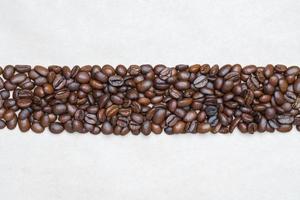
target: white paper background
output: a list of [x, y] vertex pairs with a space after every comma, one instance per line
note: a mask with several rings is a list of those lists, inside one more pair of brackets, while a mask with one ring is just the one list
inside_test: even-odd
[[[54, 135], [47, 133], [40, 135], [15, 131], [0, 130], [0, 199], [28, 200], [95, 199], [129, 200], [166, 199], [202, 199], [206, 200], [229, 199], [300, 200], [300, 133], [293, 131], [288, 134], [266, 134], [244, 135], [236, 132], [232, 135], [188, 135], [170, 136], [162, 135], [117, 137], [113, 136], [72, 135], [68, 134]], [[58, 64], [62, 65], [87, 64], [121, 64], [163, 63], [169, 66], [181, 63], [200, 63], [219, 64], [234, 63], [263, 65], [269, 63], [300, 64], [300, 0], [235, 0], [211, 1], [139, 0], [135, 1], [125, 0], [92, 0], [88, 1], [64, 0], [0, 0], [0, 64]]]

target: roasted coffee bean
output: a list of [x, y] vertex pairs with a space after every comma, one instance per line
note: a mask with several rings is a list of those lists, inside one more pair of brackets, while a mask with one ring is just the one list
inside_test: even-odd
[[185, 122], [181, 121], [178, 121], [172, 128], [172, 132], [175, 133], [184, 133], [185, 127], [186, 123], [185, 125]]
[[240, 75], [239, 72], [236, 72], [235, 71], [228, 73], [224, 78], [225, 80], [235, 82], [239, 80], [240, 79]]
[[243, 91], [243, 95], [245, 100], [245, 104], [247, 105], [251, 105], [254, 99], [254, 95], [253, 91], [252, 91], [248, 89]]
[[37, 65], [37, 66], [34, 67], [34, 70], [39, 74], [42, 76], [46, 77], [47, 76], [49, 72], [47, 68], [42, 66]]
[[86, 123], [94, 125], [97, 123], [97, 116], [94, 114], [86, 114], [84, 119]]
[[75, 76], [76, 81], [82, 84], [83, 83], [88, 83], [90, 80], [90, 76], [88, 72], [79, 72], [78, 74], [77, 72], [76, 78]]
[[217, 107], [213, 106], [209, 106], [207, 107], [206, 107], [205, 111], [208, 116], [212, 116], [216, 114], [218, 111]]
[[131, 121], [132, 120], [139, 124], [142, 124], [144, 120], [143, 117], [143, 115], [141, 114], [136, 113], [132, 113], [131, 117]]
[[111, 105], [111, 106], [107, 108], [105, 113], [107, 117], [111, 118], [112, 117], [117, 115], [119, 111], [119, 107], [116, 105]]
[[219, 123], [219, 119], [217, 115], [212, 115], [214, 116], [210, 116], [208, 119], [208, 123], [213, 127], [214, 127]]
[[[166, 125], [170, 127], [174, 126], [174, 125], [181, 119], [176, 116], [177, 115], [172, 114], [168, 116], [166, 120]], [[300, 116], [299, 118], [299, 126], [300, 124]]]
[[53, 122], [55, 123], [51, 123], [49, 127], [49, 129], [52, 133], [57, 134], [61, 133], [64, 129], [64, 127], [62, 126], [63, 125], [57, 122]]
[[20, 84], [21, 83], [27, 78], [25, 74], [21, 73], [19, 74], [17, 74], [12, 77], [11, 76], [10, 82], [13, 84]]
[[154, 123], [159, 125], [160, 124], [165, 120], [166, 110], [164, 109], [158, 109], [155, 113], [152, 120], [153, 122]]
[[124, 81], [122, 77], [117, 75], [109, 77], [109, 82], [112, 86], [117, 87], [119, 87], [123, 85]]
[[223, 65], [225, 66], [221, 67], [218, 73], [219, 76], [223, 77], [230, 72], [232, 66], [230, 65]]
[[203, 75], [199, 75], [194, 81], [193, 83], [196, 88], [201, 88], [205, 86], [207, 86], [205, 85], [209, 82], [208, 81], [207, 77]]
[[8, 65], [4, 68], [3, 72], [3, 76], [7, 81], [9, 79], [14, 75], [15, 69], [12, 65]]
[[30, 71], [31, 70], [31, 66], [29, 65], [15, 65], [15, 70], [20, 73], [25, 73]]
[[188, 111], [185, 116], [183, 120], [186, 122], [190, 122], [196, 119], [197, 117], [197, 113], [194, 111]]
[[211, 131], [211, 127], [210, 124], [206, 123], [202, 123], [198, 124], [197, 128], [197, 132], [202, 133], [206, 133]]
[[278, 115], [277, 117], [277, 121], [281, 124], [292, 124], [294, 121], [294, 116], [288, 115]]
[[25, 132], [29, 130], [30, 128], [30, 122], [28, 118], [22, 119], [19, 118], [18, 120], [18, 124], [19, 128], [22, 132]]
[[58, 90], [59, 90], [65, 87], [66, 83], [66, 80], [63, 76], [57, 75], [52, 84], [55, 89]]
[[17, 101], [17, 105], [21, 108], [25, 108], [29, 107], [32, 103], [32, 99], [26, 98], [22, 99], [18, 99]]
[[56, 115], [60, 115], [66, 112], [67, 108], [65, 104], [57, 104], [53, 106], [52, 109], [53, 113]]
[[145, 81], [141, 81], [138, 85], [137, 83], [137, 90], [140, 92], [144, 92], [148, 90], [152, 87], [152, 81], [148, 80], [143, 80]]

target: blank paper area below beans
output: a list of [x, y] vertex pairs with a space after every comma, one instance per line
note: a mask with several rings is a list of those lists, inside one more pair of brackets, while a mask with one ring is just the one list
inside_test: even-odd
[[51, 65], [52, 66], [9, 65], [0, 68], [0, 129], [8, 128], [12, 130], [18, 127], [22, 132], [32, 131], [36, 133], [43, 133], [47, 127], [51, 133], [57, 134], [65, 131], [71, 133], [81, 133], [125, 135], [130, 134], [138, 135], [161, 134], [178, 134], [187, 133], [191, 134], [208, 133], [231, 133], [236, 129], [243, 133], [268, 132], [289, 132], [294, 126], [300, 131], [300, 81], [299, 74], [300, 70], [298, 66], [286, 66], [281, 64], [264, 66], [260, 67], [253, 65], [242, 66], [238, 64], [221, 66], [217, 65], [200, 64], [188, 65], [182, 64], [170, 67], [161, 64], [155, 65], [143, 64], [145, 65], [116, 66], [106, 65], [102, 66], [96, 65], [74, 66], [74, 67]]

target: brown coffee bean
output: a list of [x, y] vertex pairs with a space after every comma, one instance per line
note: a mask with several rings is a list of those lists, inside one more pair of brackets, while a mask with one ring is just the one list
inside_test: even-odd
[[202, 123], [198, 124], [197, 128], [197, 132], [202, 133], [206, 133], [211, 131], [211, 127], [210, 124], [205, 123]]
[[29, 65], [15, 65], [15, 70], [20, 73], [25, 73], [30, 71], [31, 70], [31, 66]]
[[40, 65], [36, 66], [35, 65], [34, 69], [36, 72], [42, 76], [46, 77], [47, 76], [49, 72], [48, 69], [42, 66], [38, 66]]
[[25, 108], [29, 107], [32, 103], [32, 100], [27, 98], [23, 99], [18, 99], [17, 101], [17, 105], [21, 108]]
[[18, 119], [18, 123], [19, 129], [23, 132], [27, 132], [30, 128], [30, 122], [28, 118], [24, 119]]
[[67, 108], [65, 104], [57, 104], [53, 106], [52, 109], [53, 113], [56, 115], [60, 115], [66, 112], [67, 110]]
[[255, 73], [257, 69], [258, 68], [254, 65], [247, 65], [249, 66], [245, 66], [242, 70], [242, 72], [245, 74], [249, 74], [247, 75]]
[[152, 81], [149, 80], [145, 80], [143, 81], [138, 84], [137, 85], [137, 90], [140, 92], [144, 92], [148, 90], [152, 87]]
[[49, 129], [52, 133], [57, 134], [61, 133], [64, 129], [62, 125], [60, 123], [56, 122], [52, 123], [51, 123], [49, 127]]
[[203, 75], [199, 75], [194, 81], [193, 83], [196, 88], [201, 88], [205, 86], [207, 86], [205, 85], [209, 82], [208, 81], [207, 77]]
[[183, 120], [186, 122], [190, 122], [196, 119], [197, 117], [197, 113], [194, 111], [190, 111], [188, 112], [187, 112]]
[[105, 113], [108, 118], [109, 116], [109, 118], [114, 116], [118, 114], [119, 110], [119, 107], [117, 105], [113, 105], [111, 106], [106, 109], [106, 113]]
[[275, 91], [274, 96], [276, 104], [281, 105], [285, 102], [285, 100], [283, 94], [279, 91]]
[[187, 81], [179, 81], [175, 83], [175, 88], [179, 90], [185, 90], [190, 88], [190, 83]]
[[17, 74], [11, 77], [10, 82], [13, 84], [20, 84], [21, 83], [27, 78], [26, 75], [21, 73], [22, 74]]
[[88, 83], [90, 81], [90, 77], [89, 73], [85, 72], [79, 72], [76, 76], [75, 78], [77, 82], [82, 83]]
[[270, 120], [271, 119], [275, 118], [276, 114], [276, 110], [275, 109], [270, 107], [271, 108], [267, 108], [265, 111], [265, 117]]
[[286, 92], [288, 88], [288, 84], [286, 80], [284, 79], [280, 79], [279, 82], [279, 87], [281, 92], [284, 93]]
[[15, 70], [13, 66], [12, 65], [8, 65], [4, 68], [3, 73], [3, 77], [7, 80], [11, 78], [14, 74]]
[[225, 65], [221, 67], [218, 73], [219, 76], [224, 77], [228, 72], [229, 74], [229, 70], [230, 71], [232, 66], [230, 65]]
[[119, 87], [123, 85], [124, 81], [122, 77], [117, 75], [109, 77], [109, 82], [112, 86], [117, 87]]
[[185, 122], [181, 121], [178, 121], [172, 128], [172, 132], [175, 133], [183, 133], [184, 132], [185, 126], [186, 125]]
[[164, 109], [158, 109], [155, 113], [153, 117], [153, 122], [154, 124], [158, 124], [158, 125], [162, 123], [164, 120], [166, 114], [166, 110]]

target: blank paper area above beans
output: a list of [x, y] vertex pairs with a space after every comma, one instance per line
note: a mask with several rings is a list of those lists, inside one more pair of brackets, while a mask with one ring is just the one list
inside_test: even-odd
[[72, 67], [51, 65], [53, 66], [8, 65], [0, 68], [0, 128], [13, 129], [17, 127], [23, 132], [31, 131], [41, 133], [47, 128], [53, 133], [60, 133], [65, 130], [70, 133], [81, 133], [125, 135], [129, 133], [149, 135], [150, 133], [159, 134], [163, 132], [167, 134], [190, 133], [232, 133], [235, 129], [243, 133], [268, 132], [289, 132], [294, 126], [300, 130], [300, 82], [298, 66], [270, 65], [259, 67], [254, 65], [242, 66], [238, 64], [221, 66], [204, 64], [186, 65], [181, 64], [173, 67], [162, 65], [146, 65], [114, 66], [106, 65], [102, 66], [96, 65], [76, 66]]

